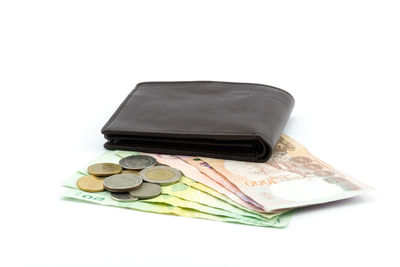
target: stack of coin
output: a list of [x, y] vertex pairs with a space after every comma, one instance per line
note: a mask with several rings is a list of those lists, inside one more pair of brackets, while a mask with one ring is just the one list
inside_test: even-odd
[[140, 199], [154, 198], [161, 194], [161, 186], [178, 182], [183, 174], [178, 170], [158, 163], [154, 157], [143, 155], [134, 155], [120, 159], [119, 164], [109, 163], [99, 163], [89, 166], [87, 170], [89, 174], [78, 179], [77, 186], [82, 190], [89, 192], [100, 192], [106, 190], [110, 192], [113, 199], [119, 201], [134, 201]]

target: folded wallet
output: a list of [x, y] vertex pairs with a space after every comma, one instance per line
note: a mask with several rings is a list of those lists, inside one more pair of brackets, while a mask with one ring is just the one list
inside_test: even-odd
[[149, 82], [139, 83], [123, 102], [102, 129], [102, 133], [108, 141], [104, 145], [106, 149], [117, 150], [129, 150], [165, 154], [199, 156], [256, 162], [263, 162], [267, 161], [287, 122], [294, 105], [294, 98], [287, 92], [278, 88], [261, 84], [203, 81], [191, 81], [189, 82]]

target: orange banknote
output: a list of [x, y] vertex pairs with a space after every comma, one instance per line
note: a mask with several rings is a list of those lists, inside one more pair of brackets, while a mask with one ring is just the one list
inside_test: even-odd
[[199, 158], [208, 163], [211, 168], [226, 178], [240, 189], [240, 191], [262, 206], [263, 209], [268, 212], [275, 212], [284, 209], [311, 205], [344, 199], [356, 196], [372, 189], [372, 188], [335, 169], [312, 155], [300, 144], [286, 135], [282, 135], [276, 146], [270, 159], [265, 163], [256, 163], [200, 157]]

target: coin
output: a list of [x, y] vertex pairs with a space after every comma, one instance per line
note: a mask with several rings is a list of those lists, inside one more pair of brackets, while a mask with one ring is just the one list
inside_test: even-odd
[[117, 201], [124, 202], [129, 202], [138, 200], [138, 198], [132, 196], [128, 193], [116, 193], [112, 192], [111, 194], [111, 198]]
[[100, 178], [92, 175], [86, 175], [88, 176], [84, 176], [78, 179], [76, 184], [78, 188], [79, 188], [84, 191], [91, 192], [100, 192], [104, 190], [104, 188], [103, 184], [104, 178]]
[[142, 155], [133, 155], [120, 159], [119, 164], [124, 168], [130, 170], [141, 170], [148, 167], [155, 165], [157, 163], [156, 159], [150, 156]]
[[137, 175], [133, 174], [117, 174], [108, 177], [104, 179], [104, 188], [107, 190], [111, 192], [128, 192], [137, 188], [140, 187], [143, 181], [141, 177]]
[[111, 163], [99, 163], [97, 164], [96, 164], [89, 166], [87, 170], [89, 174], [95, 175], [96, 176], [108, 176], [120, 173], [122, 171], [122, 167], [117, 164]]
[[161, 188], [159, 184], [149, 183], [144, 182], [140, 188], [139, 186], [139, 188], [129, 192], [129, 194], [133, 197], [140, 199], [146, 199], [155, 197], [161, 194]]
[[166, 185], [174, 183], [180, 180], [182, 173], [178, 170], [177, 169], [165, 166], [153, 166], [155, 167], [150, 167], [143, 170], [138, 174], [143, 178], [143, 180], [151, 183], [155, 183], [163, 185]]

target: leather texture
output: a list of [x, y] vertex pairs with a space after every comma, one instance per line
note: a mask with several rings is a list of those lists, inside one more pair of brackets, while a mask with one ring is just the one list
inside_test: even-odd
[[105, 148], [113, 150], [117, 149], [177, 155], [201, 156], [255, 162], [263, 162], [267, 161], [287, 122], [294, 105], [294, 99], [288, 92], [275, 87], [259, 84], [204, 81], [191, 81], [189, 82], [146, 82], [138, 84], [104, 126], [102, 132], [107, 140]]

